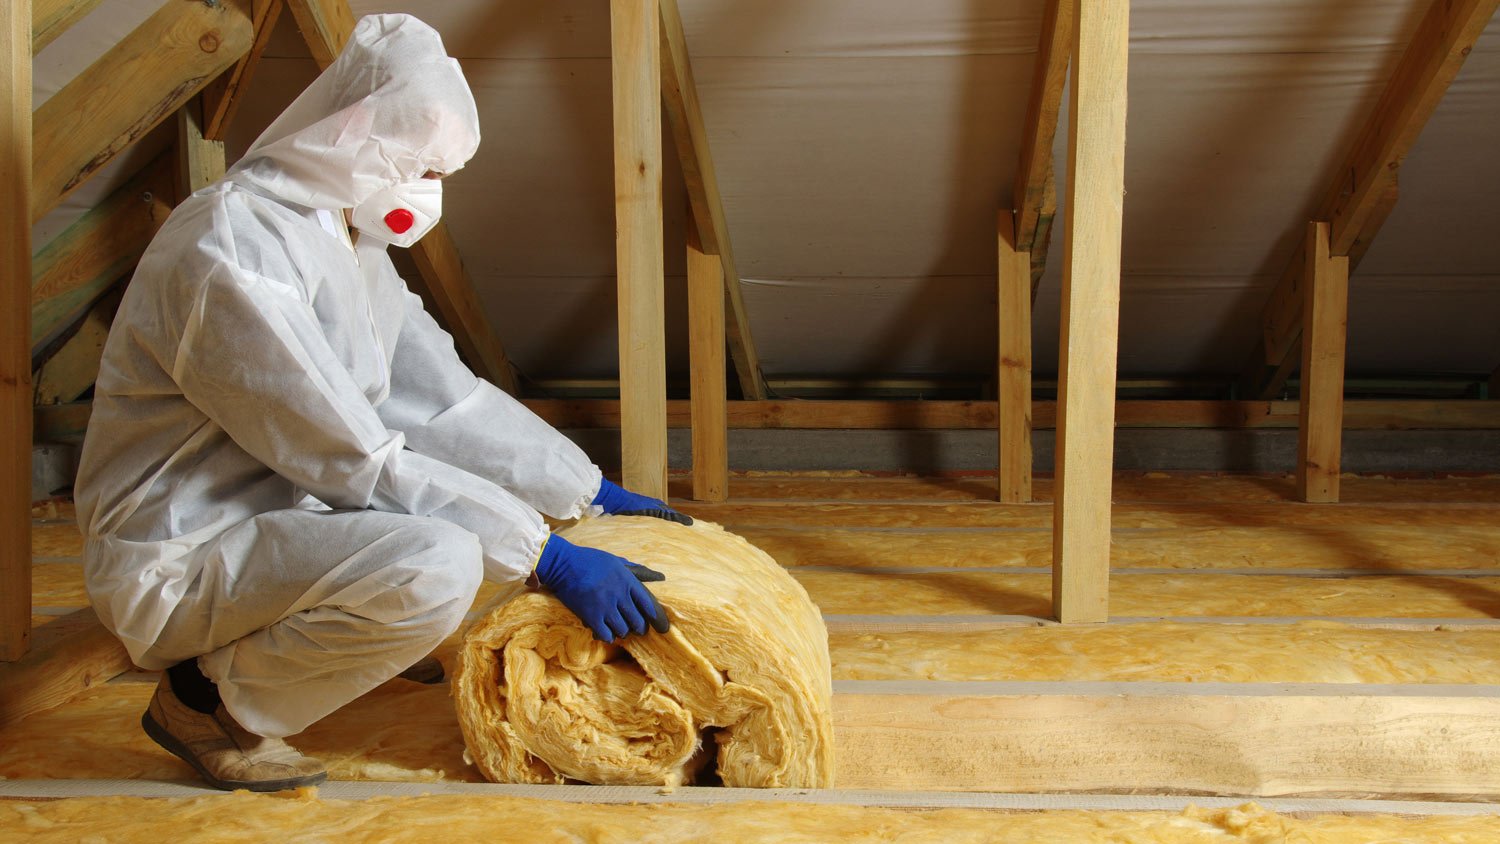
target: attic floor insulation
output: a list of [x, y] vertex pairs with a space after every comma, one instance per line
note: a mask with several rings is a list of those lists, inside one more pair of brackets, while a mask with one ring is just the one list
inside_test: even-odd
[[1465, 818], [1326, 815], [1304, 818], [1278, 816], [1251, 804], [1231, 809], [1188, 809], [1179, 813], [1070, 811], [1015, 813], [961, 809], [905, 810], [854, 806], [751, 803], [708, 805], [586, 805], [519, 798], [441, 796], [376, 798], [360, 801], [326, 800], [309, 791], [270, 796], [242, 793], [186, 799], [78, 798], [48, 802], [0, 801], [0, 835], [22, 835], [38, 844], [84, 840], [242, 842], [263, 841], [295, 829], [299, 840], [351, 842], [457, 840], [499, 840], [507, 830], [524, 830], [527, 842], [620, 842], [654, 841], [719, 843], [724, 841], [807, 842], [878, 842], [1068, 842], [1072, 844], [1127, 841], [1142, 844], [1219, 844], [1228, 842], [1338, 844], [1354, 841], [1443, 841], [1452, 844], [1491, 841], [1500, 834], [1500, 817]]
[[[1500, 573], [1500, 478], [1345, 478], [1351, 504], [1316, 507], [1281, 500], [1286, 478], [1123, 476], [1116, 488], [1116, 525], [1112, 612], [1120, 620], [1103, 625], [1065, 626], [1012, 617], [1050, 614], [1047, 534], [1029, 523], [1050, 517], [1051, 506], [987, 503], [994, 479], [736, 475], [729, 504], [676, 503], [760, 544], [806, 588], [829, 622], [836, 747], [842, 724], [839, 682], [943, 682], [1323, 684], [1474, 687], [1500, 687]], [[1500, 839], [1500, 817], [1284, 816], [1252, 806], [1167, 812], [892, 809], [842, 805], [577, 805], [508, 797], [439, 795], [347, 801], [307, 795], [263, 797], [242, 794], [188, 799], [78, 798], [50, 801], [0, 800], [0, 839], [24, 830], [30, 840], [135, 840], [186, 837], [208, 841], [258, 840], [295, 827], [307, 840], [411, 840], [427, 837], [464, 838], [524, 827], [535, 840], [825, 840], [836, 829], [841, 840], [986, 841], [1483, 841]], [[468, 762], [448, 686], [421, 686], [398, 678], [292, 739], [299, 748], [326, 761], [333, 781], [441, 783], [484, 781]], [[0, 730], [0, 779], [192, 780], [191, 770], [147, 739], [136, 723], [152, 692], [154, 674], [130, 674]], [[85, 604], [70, 507], [39, 509], [34, 577], [38, 621]], [[452, 672], [462, 630], [436, 652]], [[808, 511], [822, 507], [831, 518], [821, 529]], [[488, 609], [488, 591], [477, 599], [471, 620]], [[932, 528], [913, 509], [940, 516]], [[1234, 523], [1214, 527], [1216, 514]]]

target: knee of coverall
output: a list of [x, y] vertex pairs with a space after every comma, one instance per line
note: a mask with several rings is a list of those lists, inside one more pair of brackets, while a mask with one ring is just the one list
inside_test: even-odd
[[[409, 578], [402, 589], [402, 609], [397, 610], [409, 620], [425, 617], [446, 628], [444, 636], [456, 629], [471, 605], [483, 580], [482, 550], [477, 536], [459, 526], [437, 519], [422, 519], [399, 529], [393, 538], [412, 550], [398, 565]], [[380, 619], [391, 623], [397, 619]]]

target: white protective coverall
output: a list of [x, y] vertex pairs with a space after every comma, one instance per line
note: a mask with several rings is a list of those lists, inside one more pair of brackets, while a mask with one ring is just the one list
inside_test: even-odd
[[352, 250], [341, 211], [398, 182], [456, 170], [474, 153], [479, 140], [478, 113], [461, 71], [430, 27], [407, 15], [362, 18], [344, 52], [261, 136], [223, 180], [196, 193], [173, 212], [140, 261], [105, 348], [76, 492], [91, 603], [137, 664], [157, 670], [196, 656], [234, 718], [250, 731], [273, 738], [291, 735], [413, 664], [459, 626], [483, 577], [521, 587], [549, 533], [538, 511], [563, 520], [584, 514], [600, 485], [600, 472], [574, 444], [461, 363], [452, 342], [398, 277], [381, 244], [366, 237]]

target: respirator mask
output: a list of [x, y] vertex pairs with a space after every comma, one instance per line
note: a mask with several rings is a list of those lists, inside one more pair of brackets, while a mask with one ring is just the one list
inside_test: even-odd
[[441, 181], [434, 179], [419, 179], [411, 181], [401, 182], [377, 192], [355, 207], [352, 212], [352, 224], [362, 235], [403, 248], [412, 246], [432, 229], [441, 217], [442, 199]]

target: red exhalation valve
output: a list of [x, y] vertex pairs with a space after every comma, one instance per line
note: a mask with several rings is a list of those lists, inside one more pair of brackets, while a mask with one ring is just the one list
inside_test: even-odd
[[383, 219], [386, 224], [395, 234], [403, 234], [413, 226], [415, 221], [414, 216], [410, 210], [399, 208], [388, 213]]

